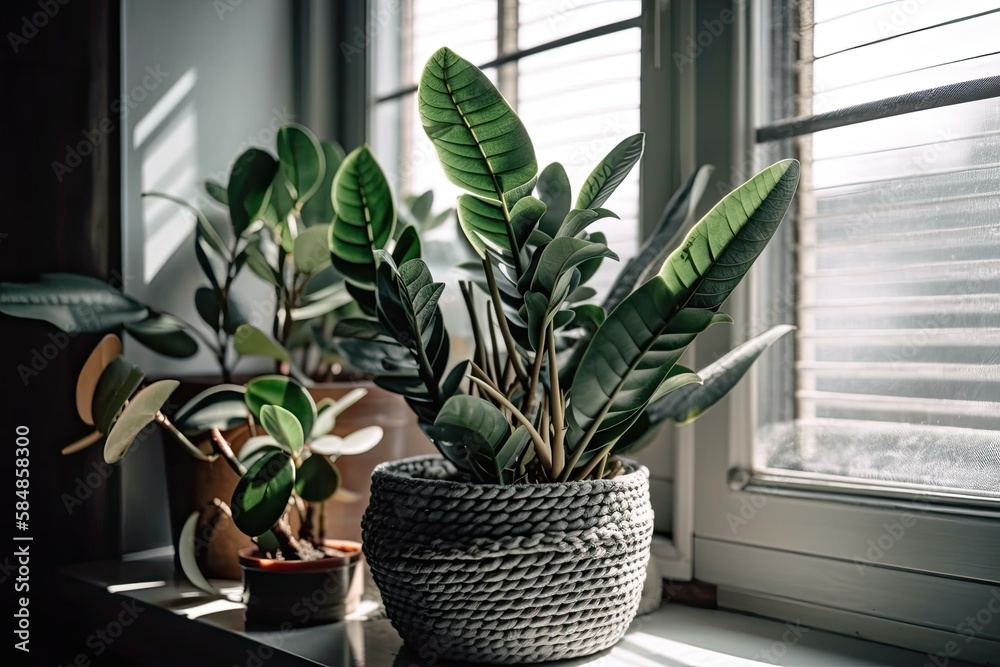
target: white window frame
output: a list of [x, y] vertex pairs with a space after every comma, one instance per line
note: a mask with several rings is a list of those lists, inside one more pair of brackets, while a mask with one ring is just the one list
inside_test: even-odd
[[[744, 380], [727, 399], [714, 408], [711, 416], [681, 429], [680, 443], [693, 442], [693, 524], [694, 577], [718, 586], [718, 606], [773, 617], [925, 652], [932, 656], [985, 663], [1000, 656], [1000, 514], [994, 508], [946, 505], [903, 492], [894, 497], [874, 497], [776, 485], [751, 477], [755, 377]], [[767, 46], [753, 36], [767, 35], [768, 17], [764, 1], [702, 0], [687, 19], [690, 32], [728, 7], [738, 12], [732, 33], [721, 35], [712, 49], [730, 49], [728, 77], [699, 61], [697, 88], [732, 81], [730, 156], [753, 156], [755, 149], [750, 129], [756, 126], [752, 101], [757, 69]], [[735, 320], [730, 332], [748, 331], [751, 295], [763, 267], [757, 267], [724, 307]], [[717, 335], [701, 336], [695, 350], [695, 369], [705, 366], [740, 341]], [[678, 446], [678, 480], [686, 475], [686, 444]], [[696, 145], [695, 154], [704, 162], [708, 152]], [[696, 138], [700, 129], [692, 126], [686, 134]], [[703, 122], [708, 112], [696, 115]]]

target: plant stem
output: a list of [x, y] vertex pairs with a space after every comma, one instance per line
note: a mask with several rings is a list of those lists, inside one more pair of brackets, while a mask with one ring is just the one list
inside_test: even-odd
[[185, 447], [194, 457], [202, 461], [211, 462], [217, 459], [217, 455], [208, 455], [203, 452], [190, 441], [180, 430], [176, 428], [162, 412], [157, 411], [154, 416], [154, 420], [169, 431], [181, 445]]
[[[497, 393], [501, 393], [498, 386], [497, 386], [492, 378], [481, 368], [475, 362], [470, 360], [470, 368], [475, 376], [494, 389]], [[489, 400], [500, 409], [504, 406], [496, 401], [491, 394], [486, 394], [486, 398], [491, 399]], [[479, 386], [472, 383], [477, 387]]]
[[494, 399], [498, 401], [507, 409], [511, 412], [514, 417], [520, 424], [525, 426], [535, 446], [536, 452], [541, 463], [546, 470], [551, 471], [552, 460], [550, 450], [541, 436], [530, 421], [504, 396], [488, 384], [474, 376], [470, 378]]
[[490, 337], [492, 358], [493, 362], [493, 371], [495, 375], [496, 383], [500, 387], [504, 381], [503, 375], [506, 369], [500, 365], [499, 348], [495, 333], [493, 318], [493, 311], [487, 308], [488, 328], [488, 332]]
[[541, 366], [545, 355], [544, 348], [537, 351], [534, 360], [532, 367], [530, 381], [522, 403], [522, 410], [529, 418], [533, 418], [537, 405], [537, 389], [540, 376]]
[[473, 295], [469, 285], [466, 281], [460, 281], [459, 286], [466, 304], [474, 339], [474, 355], [477, 363], [483, 368], [488, 368], [487, 358], [485, 349], [484, 342], [475, 308], [475, 303]]
[[523, 386], [527, 386], [527, 376], [518, 356], [516, 345], [511, 334], [504, 314], [500, 295], [496, 283], [491, 264], [487, 258], [483, 260], [486, 278], [493, 306], [501, 332], [508, 354], [508, 359], [512, 362], [515, 374]]
[[238, 460], [228, 443], [218, 428], [211, 429], [211, 440], [213, 447], [220, 456], [222, 456], [238, 476], [242, 478], [247, 472], [247, 468]]
[[550, 392], [550, 398], [548, 404], [554, 433], [552, 443], [553, 477], [560, 477], [565, 463], [564, 438], [565, 434], [564, 417], [564, 404], [556, 361], [554, 327], [550, 324], [546, 333], [547, 350], [549, 358]]
[[577, 480], [584, 480], [598, 465], [598, 464], [605, 460], [610, 452], [617, 442], [619, 438], [616, 438], [602, 447], [595, 456], [576, 477]]

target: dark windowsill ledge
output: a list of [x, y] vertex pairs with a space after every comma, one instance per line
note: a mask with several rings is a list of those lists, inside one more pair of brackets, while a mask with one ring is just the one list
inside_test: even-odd
[[[200, 592], [175, 575], [172, 559], [163, 557], [123, 562], [111, 561], [83, 564], [62, 570], [58, 575], [66, 609], [76, 625], [100, 627], [124, 612], [130, 625], [108, 648], [140, 664], [235, 665], [246, 667], [316, 666], [345, 667], [448, 667], [448, 663], [423, 660], [402, 648], [399, 637], [385, 618], [348, 621], [292, 631], [246, 631], [242, 604]], [[645, 667], [692, 665], [806, 665], [813, 667], [856, 665], [924, 666], [930, 659], [925, 654], [747, 615], [666, 603], [653, 613], [637, 618], [624, 639], [612, 649], [584, 659], [554, 663], [564, 667], [587, 665]], [[380, 616], [375, 602], [367, 607]], [[962, 667], [954, 659], [948, 667]]]

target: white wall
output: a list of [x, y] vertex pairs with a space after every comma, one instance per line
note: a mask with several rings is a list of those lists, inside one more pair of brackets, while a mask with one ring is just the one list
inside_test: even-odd
[[[294, 119], [293, 96], [292, 3], [267, 0], [123, 0], [123, 97], [131, 105], [123, 122], [123, 275], [126, 292], [152, 306], [203, 326], [192, 299], [197, 286], [208, 284], [194, 257], [193, 216], [168, 202], [139, 197], [144, 190], [160, 190], [186, 199], [224, 220], [224, 210], [205, 197], [202, 184], [209, 175], [225, 184], [232, 159], [252, 144], [274, 151], [274, 129]], [[191, 360], [165, 359], [134, 342], [128, 345], [127, 355], [150, 375], [172, 377], [219, 373], [213, 354], [203, 350]], [[237, 295], [247, 313], [257, 311], [266, 323], [271, 319], [273, 295], [246, 269], [237, 282]], [[239, 369], [249, 371], [267, 369], [266, 362], [246, 361]]]

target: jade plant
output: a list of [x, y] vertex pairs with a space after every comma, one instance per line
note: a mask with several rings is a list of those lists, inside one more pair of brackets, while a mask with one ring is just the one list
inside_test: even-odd
[[449, 369], [450, 337], [437, 303], [446, 285], [434, 281], [426, 261], [396, 247], [391, 253], [379, 243], [395, 235], [391, 198], [382, 173], [372, 158], [334, 188], [350, 189], [351, 215], [339, 211], [331, 233], [333, 262], [355, 287], [366, 288], [364, 316], [340, 322], [334, 334], [355, 339], [342, 346], [351, 362], [374, 374], [378, 385], [404, 396], [438, 450], [467, 478], [489, 484], [535, 483], [611, 477], [623, 470], [619, 456], [647, 442], [663, 423], [694, 420], [725, 395], [770, 344], [791, 327], [772, 328], [697, 373], [679, 363], [687, 347], [708, 327], [732, 320], [719, 309], [772, 237], [795, 193], [799, 175], [797, 160], [774, 163], [728, 194], [692, 227], [693, 211], [708, 182], [709, 169], [702, 168], [674, 195], [652, 237], [623, 269], [602, 304], [590, 303], [596, 293], [586, 285], [602, 260], [618, 259], [591, 224], [618, 217], [603, 205], [642, 156], [644, 135], [625, 137], [594, 169], [572, 199], [564, 168], [554, 163], [539, 173], [532, 142], [525, 126], [488, 78], [476, 67], [445, 47], [428, 59], [417, 89], [420, 119], [449, 180], [466, 191], [456, 200], [459, 225], [478, 256], [469, 279], [460, 283], [475, 340], [472, 356]]
[[[364, 453], [376, 445], [384, 434], [379, 426], [367, 426], [344, 437], [331, 434], [338, 416], [365, 395], [366, 389], [356, 388], [337, 401], [325, 399], [316, 404], [308, 391], [291, 378], [279, 375], [256, 376], [245, 385], [220, 384], [197, 395], [167, 417], [165, 407], [179, 384], [176, 380], [161, 380], [144, 386], [144, 372], [121, 356], [121, 341], [111, 333], [99, 343], [80, 372], [76, 392], [77, 408], [82, 421], [94, 427], [94, 432], [62, 450], [68, 455], [104, 438], [104, 460], [116, 464], [146, 435], [151, 424], [165, 429], [169, 439], [206, 464], [222, 458], [240, 479], [228, 505], [220, 499], [215, 506], [231, 517], [236, 527], [255, 541], [262, 555], [287, 560], [314, 560], [334, 553], [324, 543], [324, 513], [328, 503], [340, 489], [341, 478], [334, 461], [340, 456]], [[189, 520], [180, 558], [193, 582], [199, 578], [188, 549], [193, 549], [193, 523]], [[226, 435], [244, 424], [251, 435], [236, 452]]]

